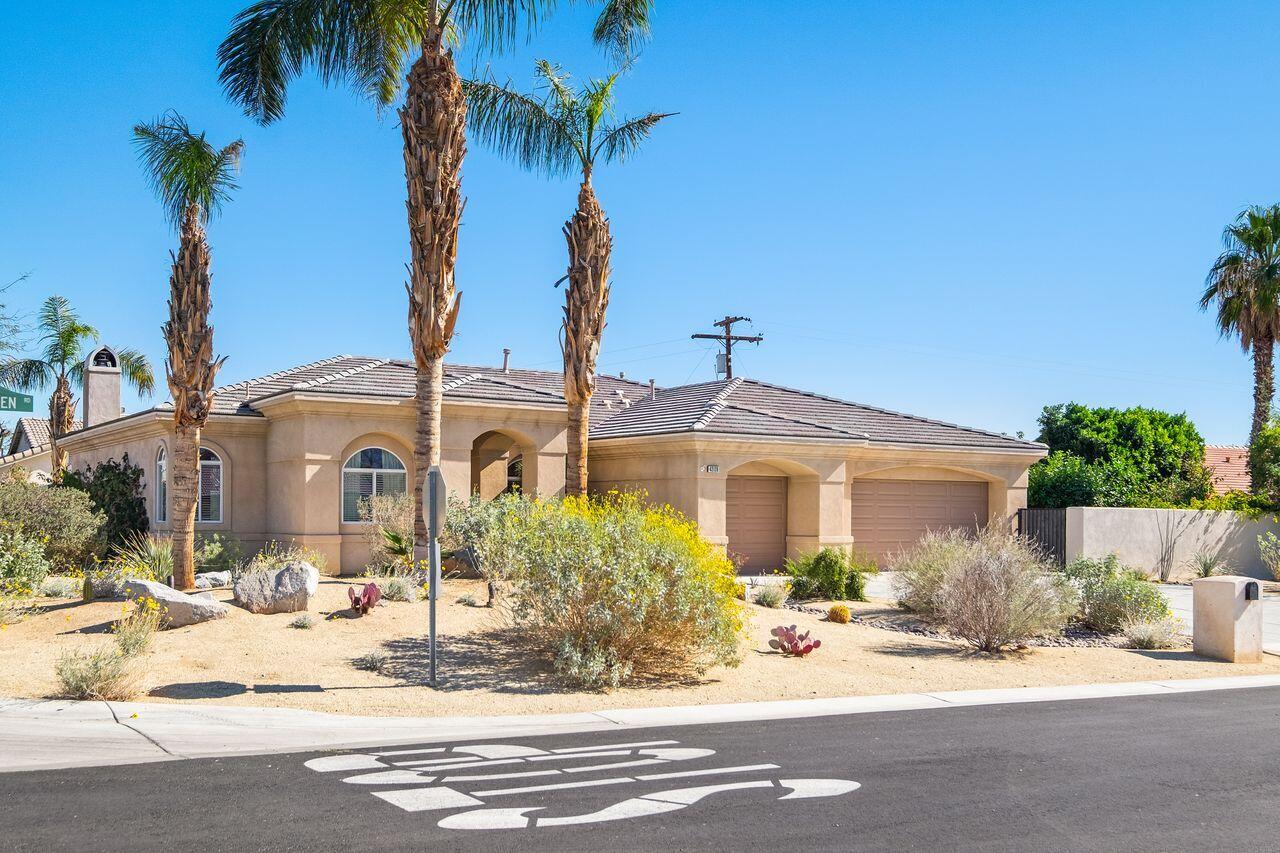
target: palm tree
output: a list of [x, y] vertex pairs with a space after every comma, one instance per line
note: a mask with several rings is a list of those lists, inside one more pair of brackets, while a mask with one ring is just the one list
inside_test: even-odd
[[578, 174], [581, 178], [576, 211], [563, 227], [569, 255], [562, 333], [565, 396], [568, 410], [567, 494], [586, 494], [588, 479], [587, 456], [590, 402], [595, 389], [595, 373], [610, 293], [610, 263], [612, 244], [610, 226], [594, 192], [592, 178], [596, 164], [624, 161], [634, 154], [656, 125], [672, 113], [650, 113], [634, 118], [614, 120], [614, 88], [619, 74], [590, 82], [576, 91], [569, 85], [569, 76], [544, 59], [536, 62], [536, 73], [546, 91], [542, 97], [526, 95], [491, 81], [464, 82], [474, 132], [484, 141], [526, 169], [556, 177]]
[[176, 588], [187, 589], [194, 587], [194, 524], [196, 518], [201, 432], [212, 406], [215, 376], [225, 360], [213, 356], [213, 329], [210, 325], [210, 252], [204, 228], [237, 186], [235, 178], [244, 144], [238, 139], [219, 149], [208, 142], [203, 134], [195, 135], [181, 115], [170, 112], [153, 123], [136, 125], [132, 133], [142, 164], [170, 223], [178, 231], [179, 247], [176, 256], [171, 253], [169, 318], [162, 328], [168, 350], [166, 376], [174, 406], [174, 442], [170, 466], [172, 508], [171, 527]]
[[[24, 391], [39, 391], [51, 385], [53, 389], [49, 402], [51, 445], [51, 469], [54, 482], [60, 482], [67, 465], [66, 452], [60, 447], [59, 440], [73, 429], [75, 399], [71, 388], [82, 386], [86, 345], [99, 339], [98, 331], [81, 320], [65, 297], [55, 295], [47, 298], [36, 316], [42, 350], [38, 357], [7, 360], [0, 368], [0, 383]], [[144, 354], [132, 349], [115, 350], [124, 380], [144, 396], [154, 391], [154, 377], [151, 364]]]
[[1235, 221], [1226, 227], [1223, 234], [1224, 251], [1212, 266], [1199, 304], [1203, 311], [1216, 304], [1216, 317], [1221, 335], [1237, 335], [1244, 353], [1252, 352], [1254, 363], [1254, 401], [1250, 435], [1251, 448], [1270, 415], [1274, 389], [1274, 347], [1280, 327], [1280, 204], [1269, 207], [1254, 206], [1241, 212]]
[[[462, 212], [461, 169], [465, 153], [466, 106], [453, 55], [453, 44], [464, 37], [478, 41], [481, 47], [498, 48], [511, 44], [522, 24], [532, 30], [555, 5], [554, 0], [261, 0], [240, 13], [219, 49], [220, 77], [228, 96], [262, 124], [283, 116], [288, 82], [311, 65], [325, 83], [347, 82], [385, 109], [398, 99], [405, 66], [409, 64], [405, 98], [400, 110], [410, 243], [408, 294], [410, 336], [417, 371], [416, 388], [417, 425], [414, 446], [415, 544], [420, 552], [428, 542], [422, 507], [423, 489], [429, 466], [440, 462], [440, 423], [443, 386], [443, 362], [457, 322], [460, 300], [455, 285], [457, 237]], [[627, 56], [647, 37], [652, 0], [605, 0], [594, 30], [595, 42]]]

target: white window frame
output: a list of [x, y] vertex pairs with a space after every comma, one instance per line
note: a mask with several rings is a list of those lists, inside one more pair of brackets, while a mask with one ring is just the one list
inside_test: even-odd
[[[212, 460], [200, 459], [197, 483], [196, 506], [196, 524], [221, 524], [223, 519], [223, 501], [225, 489], [225, 468], [219, 452], [210, 447], [202, 446], [197, 453], [202, 454], [206, 451], [213, 456]], [[204, 478], [204, 471], [206, 467], [217, 468], [217, 480], [218, 486], [216, 508], [216, 518], [201, 518], [202, 499], [201, 494]]]
[[[366, 525], [373, 522], [361, 520], [347, 520], [347, 491], [345, 481], [348, 473], [363, 474], [371, 474], [371, 497], [386, 493], [379, 491], [379, 483], [384, 474], [399, 474], [405, 477], [405, 494], [409, 491], [408, 469], [400, 455], [384, 447], [373, 445], [369, 445], [358, 449], [347, 456], [340, 470], [340, 504], [339, 509], [340, 523], [349, 524]], [[402, 466], [398, 469], [390, 468], [364, 468], [348, 467], [349, 463], [367, 450], [379, 450], [395, 459]]]
[[157, 452], [155, 463], [155, 474], [156, 478], [155, 491], [155, 521], [159, 524], [168, 524], [167, 502], [168, 494], [167, 469], [167, 449], [162, 443]]

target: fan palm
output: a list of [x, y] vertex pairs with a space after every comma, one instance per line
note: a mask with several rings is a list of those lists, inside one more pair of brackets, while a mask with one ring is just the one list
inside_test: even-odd
[[1223, 234], [1224, 250], [1212, 267], [1199, 303], [1203, 311], [1215, 305], [1217, 323], [1222, 336], [1235, 335], [1245, 353], [1252, 353], [1254, 364], [1254, 401], [1250, 435], [1251, 446], [1269, 418], [1274, 392], [1274, 350], [1277, 334], [1280, 330], [1280, 204], [1269, 207], [1252, 207], [1242, 212], [1235, 221], [1226, 227]]
[[614, 88], [619, 75], [589, 82], [577, 89], [570, 86], [568, 75], [544, 59], [535, 65], [544, 95], [527, 95], [491, 81], [468, 81], [463, 84], [472, 119], [472, 130], [478, 137], [526, 169], [556, 177], [575, 174], [581, 177], [576, 210], [563, 227], [569, 255], [562, 333], [565, 396], [568, 409], [567, 493], [586, 494], [588, 478], [587, 457], [590, 402], [595, 389], [595, 373], [610, 293], [611, 228], [591, 184], [595, 165], [628, 160], [668, 113], [650, 113], [633, 118], [614, 119]]
[[[228, 96], [262, 124], [281, 118], [285, 110], [287, 83], [307, 67], [313, 67], [325, 83], [347, 82], [383, 108], [396, 103], [408, 65], [404, 101], [399, 110], [403, 143], [410, 243], [408, 324], [417, 373], [416, 386], [417, 426], [414, 447], [415, 545], [426, 546], [427, 532], [422, 511], [423, 489], [429, 466], [439, 463], [443, 364], [456, 325], [460, 303], [455, 284], [457, 237], [462, 212], [461, 169], [465, 151], [466, 106], [451, 46], [463, 37], [475, 40], [483, 47], [498, 48], [509, 45], [522, 25], [532, 29], [555, 5], [555, 0], [261, 0], [240, 13], [218, 51], [222, 81]], [[647, 37], [652, 0], [605, 0], [594, 30], [595, 42], [627, 56]]]
[[[8, 360], [0, 368], [0, 383], [24, 391], [39, 391], [52, 385], [53, 389], [49, 402], [51, 446], [51, 469], [54, 481], [60, 481], [67, 465], [66, 452], [60, 447], [60, 439], [73, 429], [75, 402], [71, 388], [82, 386], [86, 346], [98, 339], [98, 330], [82, 321], [65, 297], [54, 295], [45, 300], [37, 315], [41, 351], [38, 357]], [[141, 394], [148, 395], [154, 390], [154, 374], [149, 360], [136, 349], [115, 350], [123, 379]]]
[[182, 116], [170, 112], [153, 123], [138, 124], [132, 132], [140, 160], [172, 226], [178, 231], [179, 245], [176, 255], [171, 254], [169, 318], [162, 328], [167, 346], [166, 376], [174, 404], [174, 442], [170, 466], [171, 524], [176, 587], [184, 590], [194, 586], [194, 526], [196, 518], [201, 432], [212, 406], [215, 376], [225, 360], [213, 357], [213, 329], [208, 322], [211, 307], [210, 252], [204, 228], [237, 186], [235, 178], [244, 145], [239, 138], [220, 149], [209, 143], [203, 134], [194, 134]]

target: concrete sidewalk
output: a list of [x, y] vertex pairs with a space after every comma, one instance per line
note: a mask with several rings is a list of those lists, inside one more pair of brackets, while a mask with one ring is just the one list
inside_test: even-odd
[[549, 715], [437, 718], [356, 717], [280, 708], [257, 708], [167, 703], [124, 703], [0, 699], [0, 772], [102, 766], [198, 758], [569, 733], [679, 725], [752, 721], [1016, 703], [1182, 693], [1197, 691], [1280, 686], [1280, 675], [923, 693], [658, 708], [623, 709]]

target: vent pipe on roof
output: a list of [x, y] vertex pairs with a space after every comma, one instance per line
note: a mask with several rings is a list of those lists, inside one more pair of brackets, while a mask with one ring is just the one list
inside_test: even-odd
[[625, 373], [621, 371], [620, 371], [618, 375], [619, 380], [624, 380], [625, 378]]
[[651, 378], [648, 380], [649, 388], [649, 398], [652, 400], [656, 399], [656, 386], [655, 379]]
[[503, 356], [502, 371], [504, 374], [509, 372], [509, 363], [511, 352], [510, 348], [502, 348]]

